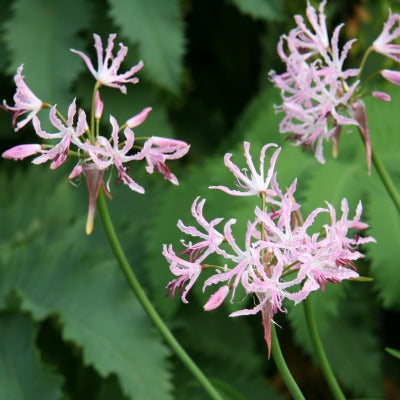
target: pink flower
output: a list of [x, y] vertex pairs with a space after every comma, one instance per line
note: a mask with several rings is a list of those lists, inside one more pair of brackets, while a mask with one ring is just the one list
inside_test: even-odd
[[76, 112], [75, 98], [68, 108], [68, 113], [67, 126], [56, 116], [56, 108], [54, 105], [50, 110], [50, 120], [53, 126], [59, 130], [59, 132], [53, 133], [48, 133], [42, 130], [39, 119], [35, 116], [33, 118], [33, 125], [37, 135], [44, 139], [48, 139], [52, 140], [57, 139], [61, 139], [57, 145], [50, 149], [41, 151], [43, 154], [32, 161], [35, 164], [40, 164], [52, 160], [50, 167], [52, 169], [58, 168], [66, 160], [69, 150], [71, 142], [80, 148], [82, 144], [79, 138], [85, 131], [87, 124], [85, 111], [80, 110], [78, 114], [78, 120], [75, 129], [74, 124], [74, 120]]
[[134, 160], [135, 156], [129, 156], [128, 153], [132, 150], [134, 142], [134, 134], [132, 130], [126, 127], [124, 130], [125, 141], [122, 147], [120, 146], [119, 135], [119, 126], [116, 120], [113, 116], [110, 116], [110, 122], [112, 126], [112, 132], [111, 136], [112, 140], [112, 146], [107, 138], [99, 135], [96, 140], [96, 145], [86, 144], [84, 148], [88, 153], [99, 170], [104, 170], [113, 165], [115, 165], [118, 172], [118, 179], [128, 186], [132, 190], [142, 194], [144, 193], [144, 188], [135, 182], [128, 174], [128, 169], [122, 164]]
[[79, 55], [83, 59], [94, 78], [103, 85], [119, 89], [125, 95], [127, 90], [125, 84], [130, 83], [135, 84], [139, 82], [138, 78], [133, 76], [143, 67], [143, 62], [141, 61], [125, 73], [118, 75], [118, 70], [128, 51], [127, 47], [120, 43], [120, 48], [115, 58], [112, 53], [114, 46], [114, 39], [116, 38], [116, 34], [109, 34], [107, 46], [104, 57], [103, 54], [103, 47], [100, 35], [94, 34], [95, 47], [97, 54], [98, 67], [96, 71], [89, 57], [82, 52], [77, 50], [71, 49], [72, 52]]
[[247, 230], [245, 238], [245, 245], [243, 250], [238, 246], [232, 233], [231, 226], [237, 221], [234, 219], [230, 219], [224, 227], [224, 236], [226, 241], [233, 251], [233, 254], [226, 252], [225, 258], [234, 263], [233, 268], [227, 270], [214, 275], [209, 278], [204, 282], [203, 291], [206, 287], [223, 282], [228, 282], [233, 289], [232, 294], [232, 299], [234, 298], [236, 290], [244, 275], [248, 270], [252, 270], [254, 266], [259, 264], [260, 256], [260, 249], [254, 246], [253, 245], [253, 238], [259, 239], [260, 235], [257, 229], [257, 223], [252, 223], [248, 222]]
[[[178, 278], [170, 282], [167, 286], [167, 294], [174, 297], [177, 286], [180, 288], [181, 298], [184, 303], [188, 303], [186, 296], [189, 291], [199, 276], [202, 269], [201, 265], [197, 262], [190, 262], [182, 259], [175, 254], [171, 245], [169, 246], [163, 245], [163, 251], [162, 253], [167, 260], [170, 265], [170, 269], [173, 274], [178, 277]], [[187, 280], [190, 282], [186, 284]], [[186, 286], [184, 290], [185, 284]]]
[[384, 25], [382, 32], [377, 39], [373, 43], [372, 47], [375, 51], [395, 60], [395, 61], [400, 62], [400, 45], [391, 43], [395, 40], [400, 37], [400, 14], [392, 14], [391, 10], [387, 21]]
[[222, 222], [223, 218], [217, 218], [209, 222], [203, 217], [203, 209], [205, 202], [205, 198], [199, 202], [200, 197], [197, 197], [192, 204], [191, 211], [193, 216], [201, 227], [205, 230], [206, 233], [202, 233], [196, 228], [192, 226], [185, 226], [181, 220], [179, 220], [177, 225], [180, 230], [188, 235], [202, 239], [200, 242], [193, 244], [190, 241], [187, 245], [183, 240], [182, 242], [187, 249], [183, 253], [189, 255], [190, 262], [195, 259], [199, 263], [209, 255], [215, 252], [223, 255], [227, 254], [219, 248], [224, 240], [224, 236], [215, 229], [215, 226]]
[[219, 307], [223, 302], [229, 293], [229, 286], [227, 285], [223, 285], [225, 286], [220, 287], [216, 292], [211, 295], [209, 299], [203, 307], [204, 311], [210, 311]]
[[302, 16], [298, 15], [295, 16], [295, 20], [297, 24], [297, 29], [291, 31], [295, 47], [303, 49], [304, 52], [308, 55], [325, 53], [329, 45], [329, 39], [326, 24], [326, 17], [324, 13], [324, 8], [326, 4], [326, 0], [320, 3], [319, 8], [319, 13], [318, 17], [315, 8], [308, 3], [306, 11], [307, 17], [314, 31], [314, 32], [307, 28], [307, 27]]
[[[221, 286], [210, 297], [204, 306], [205, 311], [212, 310], [220, 306], [230, 293], [231, 303], [235, 298], [237, 289], [241, 287], [245, 294], [257, 299], [254, 306], [233, 312], [230, 317], [253, 315], [261, 312], [264, 329], [264, 336], [268, 349], [268, 358], [271, 350], [271, 327], [274, 322], [273, 318], [279, 312], [286, 312], [283, 303], [285, 299], [297, 303], [305, 299], [311, 292], [319, 289], [323, 290], [327, 282], [336, 283], [359, 276], [354, 267], [354, 261], [364, 256], [357, 250], [361, 244], [374, 242], [374, 238], [354, 235], [349, 230], [364, 230], [369, 226], [360, 221], [362, 208], [359, 202], [354, 218], [349, 218], [349, 208], [346, 199], [342, 200], [341, 206], [342, 216], [338, 219], [334, 208], [327, 202], [327, 208], [316, 208], [303, 220], [300, 211], [300, 206], [294, 198], [297, 182], [295, 179], [285, 192], [281, 191], [276, 180], [275, 165], [280, 148], [276, 150], [271, 160], [266, 179], [264, 175], [264, 157], [269, 145], [262, 147], [260, 159], [261, 173], [257, 174], [250, 155], [250, 144], [245, 141], [245, 157], [251, 173], [251, 178], [241, 172], [237, 166], [230, 161], [231, 153], [225, 157], [225, 163], [237, 178], [246, 195], [267, 193], [262, 202], [264, 208], [255, 207], [253, 220], [247, 222], [247, 229], [242, 247], [237, 244], [232, 228], [237, 220], [231, 219], [225, 224], [223, 235], [214, 228], [224, 219], [217, 218], [209, 222], [203, 217], [203, 208], [205, 200], [200, 201], [197, 197], [192, 206], [192, 214], [205, 232], [191, 226], [186, 226], [179, 220], [178, 227], [185, 233], [201, 240], [196, 243], [183, 243], [187, 248], [183, 253], [189, 255], [189, 261], [183, 260], [175, 255], [171, 246], [164, 245], [163, 255], [169, 260], [171, 271], [178, 277], [168, 285], [168, 292], [173, 295], [177, 287], [181, 287], [182, 299], [186, 303], [186, 294], [200, 275], [202, 268], [214, 270], [214, 274], [206, 278], [203, 284], [203, 292], [208, 286], [215, 285]], [[314, 226], [318, 216], [323, 213], [329, 214], [331, 221], [322, 228]], [[203, 264], [213, 252], [223, 257], [222, 265]], [[237, 192], [223, 187], [217, 187], [231, 194]]]
[[148, 173], [152, 174], [154, 172], [154, 168], [168, 180], [177, 186], [178, 180], [176, 177], [164, 163], [168, 160], [174, 160], [183, 157], [189, 150], [190, 146], [184, 141], [153, 136], [145, 142], [142, 150], [133, 157], [136, 160], [146, 159], [147, 163], [146, 169]]
[[291, 30], [288, 35], [282, 35], [278, 45], [278, 53], [286, 65], [286, 72], [279, 75], [274, 71], [270, 71], [270, 77], [275, 86], [281, 90], [283, 104], [276, 107], [276, 111], [286, 113], [280, 124], [280, 133], [291, 133], [294, 144], [312, 148], [318, 161], [324, 164], [323, 141], [333, 139], [335, 148], [341, 127], [345, 125], [359, 125], [353, 114], [352, 103], [359, 81], [347, 82], [349, 78], [358, 77], [359, 69], [344, 69], [344, 62], [355, 40], [349, 40], [340, 51], [339, 44], [339, 34], [343, 24], [336, 27], [330, 41], [327, 32], [324, 11], [325, 1], [320, 4], [318, 17], [315, 9], [308, 3], [307, 15], [314, 32], [307, 28], [301, 15], [294, 18], [298, 26]]
[[210, 186], [210, 189], [218, 189], [235, 196], [248, 196], [264, 194], [270, 197], [275, 195], [274, 191], [269, 188], [274, 172], [276, 161], [281, 149], [279, 148], [275, 151], [271, 158], [269, 167], [267, 172], [267, 176], [265, 176], [264, 165], [265, 154], [267, 149], [278, 146], [275, 144], [268, 144], [262, 147], [260, 158], [260, 173], [257, 172], [253, 163], [250, 153], [250, 142], [244, 142], [244, 153], [251, 175], [249, 177], [245, 169], [241, 170], [231, 160], [232, 154], [228, 153], [225, 155], [224, 160], [225, 165], [233, 174], [236, 178], [238, 182], [237, 186], [242, 189], [245, 189], [242, 191], [230, 189], [224, 186]]
[[24, 145], [20, 145], [13, 147], [2, 154], [3, 159], [4, 158], [16, 160], [20, 160], [38, 153], [42, 152], [42, 148], [41, 145], [37, 144], [26, 144]]
[[[9, 110], [14, 112], [12, 124], [16, 131], [17, 131], [29, 123], [36, 114], [40, 111], [43, 106], [43, 102], [31, 91], [24, 81], [24, 77], [22, 76], [23, 64], [18, 67], [16, 75], [14, 76], [14, 80], [17, 88], [16, 92], [13, 98], [16, 105], [12, 107], [7, 105], [4, 100], [3, 105], [4, 109]], [[24, 119], [16, 123], [17, 118], [27, 113], [28, 114]]]

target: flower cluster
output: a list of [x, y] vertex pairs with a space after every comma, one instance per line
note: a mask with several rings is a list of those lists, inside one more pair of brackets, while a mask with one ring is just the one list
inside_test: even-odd
[[[172, 298], [179, 287], [183, 303], [187, 303], [187, 293], [204, 270], [212, 270], [216, 272], [205, 280], [203, 290], [212, 285], [220, 286], [204, 305], [206, 311], [219, 307], [228, 296], [232, 302], [238, 286], [242, 286], [247, 295], [252, 295], [259, 301], [254, 308], [235, 311], [231, 316], [249, 315], [261, 312], [266, 342], [270, 353], [271, 343], [271, 326], [275, 314], [279, 311], [284, 312], [283, 300], [288, 299], [297, 304], [303, 300], [313, 291], [324, 288], [326, 282], [338, 283], [343, 280], [359, 277], [353, 262], [364, 256], [357, 250], [360, 244], [375, 241], [370, 237], [350, 236], [350, 230], [364, 230], [369, 226], [360, 221], [362, 206], [359, 202], [354, 218], [350, 219], [348, 203], [344, 198], [341, 203], [341, 217], [337, 216], [334, 207], [327, 202], [325, 208], [318, 208], [310, 213], [304, 220], [294, 196], [297, 183], [296, 179], [285, 192], [280, 189], [276, 178], [275, 165], [280, 149], [276, 149], [272, 155], [266, 175], [264, 173], [264, 161], [266, 150], [277, 146], [272, 144], [266, 145], [262, 148], [260, 159], [260, 173], [256, 170], [250, 154], [250, 143], [244, 142], [244, 152], [250, 174], [239, 169], [231, 160], [232, 154], [225, 155], [225, 165], [237, 179], [240, 191], [221, 186], [209, 187], [221, 190], [233, 196], [255, 196], [261, 198], [261, 207], [256, 207], [252, 218], [248, 223], [243, 246], [239, 245], [232, 232], [232, 226], [236, 223], [236, 219], [230, 219], [223, 224], [223, 217], [208, 222], [203, 214], [205, 200], [195, 199], [192, 208], [192, 214], [201, 229], [178, 222], [178, 229], [193, 238], [193, 242], [183, 242], [185, 258], [176, 254], [172, 245], [164, 245], [163, 254], [170, 265], [171, 272], [177, 277], [166, 288]], [[226, 262], [225, 266], [208, 265], [206, 261], [211, 254], [216, 254], [224, 258]], [[317, 230], [315, 220], [321, 214], [329, 215], [329, 222]]]
[[[275, 107], [277, 111], [285, 114], [280, 124], [280, 133], [290, 133], [293, 144], [312, 148], [318, 161], [324, 164], [323, 142], [332, 139], [333, 147], [333, 156], [337, 155], [338, 140], [343, 126], [350, 125], [357, 126], [365, 144], [368, 169], [370, 173], [371, 165], [371, 144], [364, 102], [361, 100], [363, 87], [360, 82], [362, 68], [369, 53], [373, 50], [400, 62], [400, 45], [391, 43], [400, 36], [400, 15], [391, 13], [382, 33], [368, 50], [360, 67], [345, 69], [344, 64], [355, 39], [350, 40], [341, 47], [338, 41], [343, 24], [337, 25], [330, 39], [327, 31], [325, 10], [326, 0], [320, 3], [318, 11], [308, 2], [306, 12], [309, 26], [299, 14], [295, 16], [296, 27], [287, 34], [282, 36], [278, 44], [278, 54], [286, 66], [286, 72], [279, 74], [271, 70], [270, 78], [275, 86], [280, 89], [283, 103]], [[381, 76], [399, 85], [400, 79], [400, 72], [383, 70]], [[371, 92], [373, 96], [384, 101], [390, 101], [390, 95], [382, 92]]]
[[[97, 53], [98, 67], [96, 71], [89, 57], [80, 51], [70, 50], [83, 58], [89, 70], [96, 80], [94, 91], [92, 116], [88, 125], [86, 114], [82, 109], [77, 110], [76, 99], [73, 100], [68, 109], [67, 118], [63, 116], [56, 106], [41, 101], [27, 86], [22, 75], [23, 65], [18, 68], [14, 78], [17, 88], [14, 97], [15, 106], [9, 106], [5, 101], [3, 108], [13, 112], [13, 126], [17, 132], [31, 121], [37, 135], [42, 139], [49, 140], [49, 144], [25, 144], [14, 147], [4, 152], [3, 157], [17, 160], [36, 155], [32, 162], [38, 164], [50, 161], [50, 168], [54, 169], [63, 164], [69, 155], [76, 156], [78, 161], [68, 178], [73, 179], [83, 173], [86, 179], [89, 193], [89, 208], [86, 229], [88, 234], [92, 232], [97, 196], [101, 188], [108, 194], [103, 181], [104, 171], [115, 168], [118, 176], [118, 182], [122, 182], [135, 192], [142, 193], [146, 190], [128, 174], [127, 162], [145, 160], [147, 172], [154, 173], [154, 168], [173, 184], [178, 184], [178, 180], [166, 165], [166, 161], [180, 158], [188, 152], [190, 146], [183, 141], [155, 136], [136, 138], [133, 129], [143, 123], [152, 109], [148, 107], [129, 119], [121, 125], [111, 114], [109, 118], [112, 133], [105, 135], [101, 132], [99, 122], [102, 116], [104, 105], [100, 97], [100, 86], [115, 88], [126, 94], [126, 83], [136, 84], [139, 80], [135, 75], [144, 65], [140, 62], [125, 73], [118, 74], [118, 70], [127, 53], [127, 47], [121, 44], [115, 58], [113, 52], [115, 34], [109, 35], [108, 44], [103, 58], [103, 49], [100, 37], [94, 33], [95, 48]], [[49, 117], [51, 123], [56, 131], [50, 134], [42, 129], [38, 113], [44, 108], [50, 108]], [[18, 118], [26, 114], [25, 118], [17, 122]]]

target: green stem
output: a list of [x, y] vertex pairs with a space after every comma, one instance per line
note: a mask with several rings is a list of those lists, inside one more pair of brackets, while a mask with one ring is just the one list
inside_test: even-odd
[[369, 55], [373, 50], [372, 46], [371, 48], [370, 46], [365, 53], [360, 64], [359, 72], [358, 77], [360, 78], [365, 65], [367, 59]]
[[332, 394], [336, 400], [344, 400], [346, 399], [334, 375], [323, 347], [317, 328], [310, 297], [308, 297], [303, 301], [303, 305], [305, 313], [308, 329], [310, 333], [313, 345], [318, 359], [320, 364], [321, 369], [324, 375]]
[[271, 346], [271, 350], [274, 361], [284, 381], [294, 400], [305, 400], [305, 398], [298, 386], [295, 380], [291, 374], [286, 363], [281, 350], [278, 339], [275, 327], [273, 323], [271, 325], [271, 340], [272, 338]]
[[372, 148], [372, 161], [387, 191], [400, 215], [400, 197], [398, 192], [392, 180], [387, 171], [376, 152]]
[[95, 140], [95, 98], [97, 90], [100, 88], [101, 84], [99, 81], [96, 81], [96, 83], [94, 86], [92, 94], [91, 114], [90, 119], [90, 139], [92, 144], [94, 144]]
[[199, 368], [182, 347], [165, 324], [146, 295], [135, 275], [128, 261], [120, 243], [111, 220], [108, 210], [104, 194], [100, 191], [98, 198], [98, 207], [106, 234], [115, 256], [124, 275], [134, 293], [145, 311], [167, 343], [186, 367], [198, 381], [213, 400], [224, 400], [218, 392]]

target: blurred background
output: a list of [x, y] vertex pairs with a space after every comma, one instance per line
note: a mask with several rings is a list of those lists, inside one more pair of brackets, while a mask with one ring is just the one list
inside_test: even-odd
[[[161, 253], [162, 243], [173, 243], [178, 250], [181, 234], [176, 227], [178, 218], [191, 225], [190, 207], [196, 195], [206, 197], [206, 217], [238, 218], [237, 235], [243, 232], [254, 206], [250, 201], [207, 190], [211, 184], [233, 185], [232, 176], [223, 166], [223, 155], [229, 150], [240, 165], [244, 140], [251, 141], [254, 160], [262, 145], [272, 141], [284, 147], [276, 168], [282, 188], [298, 177], [298, 200], [306, 213], [327, 201], [337, 206], [345, 196], [353, 208], [361, 198], [364, 205], [364, 218], [371, 226], [368, 232], [379, 242], [364, 249], [368, 256], [357, 266], [362, 275], [373, 277], [373, 283], [346, 282], [340, 285], [328, 284], [324, 292], [312, 295], [321, 334], [336, 373], [349, 399], [400, 399], [400, 361], [386, 352], [385, 347], [400, 350], [400, 221], [374, 170], [368, 177], [363, 145], [356, 130], [349, 128], [342, 133], [337, 161], [330, 156], [330, 144], [326, 144], [327, 163], [322, 167], [311, 154], [292, 147], [278, 131], [281, 114], [275, 114], [273, 105], [280, 103], [279, 94], [267, 77], [271, 68], [281, 73], [284, 67], [275, 50], [280, 36], [294, 27], [294, 14], [305, 14], [306, 2], [271, 0], [102, 0], [98, 1], [0, 0], [0, 85], [3, 99], [11, 106], [15, 87], [12, 77], [22, 62], [27, 84], [41, 100], [57, 105], [63, 113], [75, 96], [80, 107], [88, 111], [94, 81], [81, 59], [68, 50], [74, 48], [95, 57], [92, 33], [100, 34], [104, 43], [109, 33], [118, 33], [117, 41], [130, 46], [122, 71], [143, 59], [145, 67], [138, 74], [141, 83], [128, 87], [128, 94], [102, 87], [105, 121], [101, 128], [109, 133], [108, 114], [123, 122], [147, 106], [154, 108], [146, 122], [135, 130], [136, 135], [174, 137], [191, 143], [190, 155], [169, 165], [180, 181], [180, 187], [174, 187], [160, 176], [147, 175], [143, 167], [129, 172], [147, 191], [143, 196], [110, 182], [113, 198], [108, 205], [132, 265], [157, 308], [185, 348], [228, 399], [290, 399], [272, 360], [268, 360], [260, 316], [229, 318], [229, 313], [253, 301], [244, 297], [238, 305], [229, 304], [207, 314], [201, 308], [212, 292], [202, 293], [200, 281], [189, 296], [189, 304], [165, 297], [165, 286], [173, 277]], [[21, 162], [0, 159], [0, 400], [34, 399], [47, 400], [207, 399], [206, 395], [162, 341], [149, 322], [127, 286], [110, 252], [99, 218], [90, 238], [84, 234], [87, 200], [85, 181], [74, 188], [67, 179], [75, 160], [53, 171], [46, 166], [32, 166], [28, 160]], [[378, 37], [389, 11], [400, 12], [399, 1], [362, 0], [352, 1], [329, 1], [326, 7], [329, 31], [344, 21], [341, 42], [357, 37], [346, 66], [357, 67], [366, 49]], [[275, 317], [285, 358], [307, 399], [331, 399], [314, 357], [301, 306], [288, 306], [288, 314]], [[393, 97], [389, 104], [366, 98], [372, 141], [399, 188], [400, 92], [376, 78], [372, 87], [388, 91]], [[0, 112], [0, 153], [17, 144], [38, 142], [30, 126], [16, 133], [11, 129], [11, 113]], [[381, 68], [400, 69], [395, 62], [373, 54], [368, 60], [364, 76]]]

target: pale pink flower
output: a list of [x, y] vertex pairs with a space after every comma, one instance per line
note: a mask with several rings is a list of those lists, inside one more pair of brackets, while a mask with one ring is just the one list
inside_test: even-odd
[[190, 261], [195, 260], [200, 263], [203, 260], [209, 255], [215, 252], [222, 255], [227, 254], [219, 248], [224, 240], [224, 236], [219, 232], [214, 227], [224, 220], [221, 218], [216, 218], [209, 222], [203, 217], [203, 208], [205, 203], [205, 199], [199, 201], [200, 197], [197, 197], [194, 201], [191, 208], [192, 215], [205, 232], [203, 233], [193, 226], [185, 226], [181, 220], [178, 221], [177, 226], [181, 231], [190, 236], [202, 239], [198, 242], [193, 244], [192, 242], [186, 243], [182, 240], [182, 244], [186, 247], [186, 250], [182, 252], [189, 255]]
[[232, 261], [235, 264], [234, 267], [226, 271], [213, 275], [204, 282], [203, 291], [207, 287], [222, 282], [228, 282], [232, 288], [232, 299], [234, 298], [236, 289], [241, 281], [243, 276], [247, 271], [252, 269], [259, 263], [260, 257], [260, 251], [257, 247], [253, 246], [253, 239], [260, 239], [259, 231], [257, 229], [257, 223], [248, 223], [245, 239], [245, 245], [243, 250], [237, 244], [232, 232], [231, 226], [236, 223], [236, 219], [230, 219], [224, 227], [224, 236], [227, 243], [232, 248], [232, 253], [226, 252], [225, 258]]
[[[341, 206], [342, 216], [338, 219], [334, 208], [327, 202], [327, 208], [316, 208], [303, 220], [300, 211], [300, 206], [294, 199], [297, 181], [293, 182], [285, 192], [280, 191], [274, 170], [279, 147], [275, 152], [270, 164], [266, 180], [263, 173], [265, 152], [269, 146], [264, 146], [260, 156], [261, 174], [256, 173], [250, 154], [250, 144], [245, 142], [245, 152], [246, 160], [251, 172], [251, 178], [241, 172], [237, 166], [230, 161], [231, 153], [225, 159], [225, 163], [239, 181], [242, 188], [257, 196], [261, 193], [266, 193], [262, 209], [255, 207], [255, 219], [247, 222], [247, 229], [242, 247], [237, 244], [232, 228], [237, 220], [231, 218], [224, 226], [223, 235], [214, 228], [223, 221], [221, 217], [208, 222], [203, 215], [204, 200], [200, 201], [197, 197], [192, 206], [192, 214], [205, 232], [191, 226], [186, 226], [179, 220], [178, 227], [185, 233], [200, 239], [198, 243], [183, 244], [188, 248], [182, 253], [189, 255], [189, 261], [183, 260], [175, 255], [171, 246], [164, 245], [163, 253], [169, 262], [172, 272], [179, 277], [168, 284], [168, 292], [173, 295], [177, 287], [181, 288], [182, 300], [186, 302], [186, 294], [200, 275], [202, 268], [212, 269], [216, 272], [204, 280], [203, 293], [208, 286], [215, 285], [221, 286], [210, 297], [204, 306], [206, 312], [219, 307], [229, 295], [232, 303], [240, 286], [247, 296], [252, 296], [257, 300], [254, 306], [233, 312], [230, 317], [251, 315], [261, 312], [264, 329], [264, 336], [268, 349], [268, 357], [271, 350], [271, 327], [274, 322], [273, 318], [279, 312], [286, 312], [283, 303], [285, 299], [297, 303], [303, 300], [313, 291], [324, 288], [327, 282], [337, 283], [347, 279], [357, 278], [358, 274], [355, 270], [354, 261], [364, 256], [357, 250], [361, 244], [374, 242], [374, 238], [368, 237], [352, 236], [351, 230], [364, 230], [369, 226], [360, 221], [362, 209], [361, 203], [358, 204], [354, 217], [349, 219], [349, 207], [346, 199], [342, 200]], [[205, 264], [206, 258], [214, 253], [223, 257], [226, 263], [218, 266]], [[331, 221], [320, 229], [314, 226], [318, 216], [323, 213], [329, 214]], [[223, 187], [217, 187], [236, 197], [237, 192]]]
[[57, 145], [50, 149], [41, 151], [43, 154], [32, 161], [35, 164], [40, 164], [52, 160], [50, 167], [52, 169], [56, 169], [66, 160], [71, 143], [72, 143], [79, 147], [81, 146], [80, 136], [85, 132], [87, 124], [85, 111], [79, 109], [78, 118], [75, 128], [76, 103], [75, 104], [75, 98], [68, 108], [68, 113], [67, 126], [57, 117], [55, 105], [50, 110], [50, 120], [53, 126], [59, 130], [55, 133], [48, 133], [42, 130], [39, 119], [35, 116], [33, 118], [33, 124], [36, 133], [40, 138], [53, 140], [56, 139], [61, 139]]
[[23, 145], [19, 145], [11, 148], [3, 153], [2, 156], [4, 158], [16, 160], [21, 160], [25, 158], [41, 152], [42, 152], [42, 148], [41, 145], [37, 144], [27, 144]]
[[110, 123], [112, 127], [112, 131], [111, 135], [112, 141], [112, 146], [109, 140], [101, 135], [97, 136], [95, 145], [88, 144], [84, 147], [99, 170], [105, 170], [114, 164], [118, 172], [118, 179], [128, 186], [132, 190], [142, 194], [144, 193], [144, 188], [135, 182], [128, 174], [128, 169], [122, 164], [134, 160], [135, 156], [129, 156], [128, 153], [132, 150], [134, 142], [134, 133], [130, 128], [126, 127], [123, 132], [124, 133], [125, 139], [123, 146], [120, 146], [119, 133], [120, 128], [116, 120], [113, 116], [110, 116]]
[[[43, 102], [34, 94], [26, 84], [22, 75], [23, 64], [18, 67], [16, 75], [14, 76], [14, 80], [17, 88], [16, 92], [13, 97], [15, 104], [14, 106], [8, 106], [4, 100], [3, 104], [3, 108], [10, 111], [13, 111], [13, 117], [12, 124], [16, 131], [17, 131], [29, 123], [36, 114], [41, 110], [43, 106]], [[24, 119], [16, 123], [17, 118], [27, 113], [28, 114]]]
[[244, 153], [246, 162], [250, 172], [250, 176], [248, 176], [247, 169], [241, 169], [231, 161], [232, 153], [227, 153], [224, 158], [224, 164], [233, 174], [237, 180], [237, 186], [243, 190], [236, 190], [230, 189], [224, 186], [210, 186], [209, 189], [218, 189], [235, 196], [249, 196], [265, 194], [267, 197], [271, 197], [275, 195], [274, 191], [270, 189], [270, 185], [274, 172], [276, 161], [281, 149], [279, 147], [271, 157], [267, 174], [265, 177], [264, 164], [265, 154], [268, 149], [272, 147], [277, 147], [277, 144], [268, 144], [263, 147], [260, 154], [260, 173], [257, 172], [252, 160], [250, 153], [250, 142], [244, 142]]
[[144, 143], [142, 150], [133, 157], [136, 160], [146, 159], [147, 164], [146, 168], [147, 172], [151, 174], [154, 172], [154, 168], [172, 183], [176, 185], [178, 184], [178, 180], [166, 165], [166, 160], [174, 160], [182, 157], [189, 151], [190, 145], [183, 141], [174, 139], [152, 136]]
[[116, 38], [116, 34], [109, 34], [107, 47], [103, 56], [103, 47], [100, 35], [94, 34], [95, 48], [96, 49], [98, 66], [96, 70], [88, 56], [82, 52], [77, 50], [71, 49], [72, 52], [79, 55], [83, 59], [94, 78], [103, 85], [118, 89], [125, 94], [127, 90], [125, 84], [130, 83], [135, 84], [139, 82], [138, 78], [133, 76], [143, 67], [143, 62], [141, 61], [126, 72], [118, 75], [118, 70], [128, 51], [127, 47], [120, 43], [120, 48], [115, 58], [112, 53], [114, 46], [114, 39]]
[[373, 43], [372, 47], [375, 51], [395, 60], [395, 61], [400, 62], [400, 44], [395, 44], [392, 42], [400, 37], [400, 14], [393, 14], [390, 9], [389, 17], [385, 24], [381, 33], [378, 37]]
[[174, 298], [176, 289], [179, 287], [182, 301], [185, 303], [189, 303], [186, 298], [187, 294], [199, 276], [202, 270], [201, 264], [197, 262], [191, 262], [184, 260], [177, 256], [173, 250], [172, 245], [167, 246], [163, 244], [163, 251], [162, 253], [167, 260], [170, 265], [170, 269], [173, 274], [178, 277], [178, 278], [170, 282], [167, 286], [167, 294]]
[[329, 46], [329, 39], [326, 24], [326, 17], [324, 12], [324, 8], [326, 4], [326, 0], [320, 3], [319, 8], [319, 12], [318, 16], [314, 7], [308, 2], [306, 13], [309, 22], [313, 30], [308, 29], [302, 16], [298, 15], [294, 17], [297, 25], [297, 29], [291, 31], [289, 35], [293, 36], [290, 41], [297, 48], [301, 48], [304, 53], [308, 55], [319, 54], [326, 52], [326, 51]]
[[337, 148], [337, 142], [342, 125], [358, 125], [358, 121], [354, 118], [352, 104], [359, 83], [358, 79], [349, 84], [348, 79], [357, 77], [360, 69], [344, 69], [344, 63], [354, 40], [346, 42], [341, 50], [339, 46], [339, 34], [343, 24], [336, 27], [330, 41], [326, 27], [326, 18], [324, 13], [325, 1], [320, 4], [318, 17], [315, 9], [309, 3], [307, 7], [307, 15], [313, 30], [308, 29], [301, 16], [294, 17], [298, 27], [291, 30], [288, 35], [283, 35], [278, 44], [278, 53], [286, 65], [286, 72], [279, 75], [274, 71], [270, 71], [270, 77], [275, 86], [281, 90], [283, 104], [276, 107], [276, 111], [286, 113], [280, 124], [280, 133], [290, 133], [294, 144], [312, 148], [318, 161], [324, 164], [325, 160], [323, 153], [323, 141], [333, 139], [335, 152]]
[[203, 307], [204, 311], [210, 311], [219, 307], [223, 302], [229, 293], [229, 289], [230, 290], [228, 285], [223, 285], [225, 286], [220, 287], [216, 292], [211, 295], [209, 299]]

